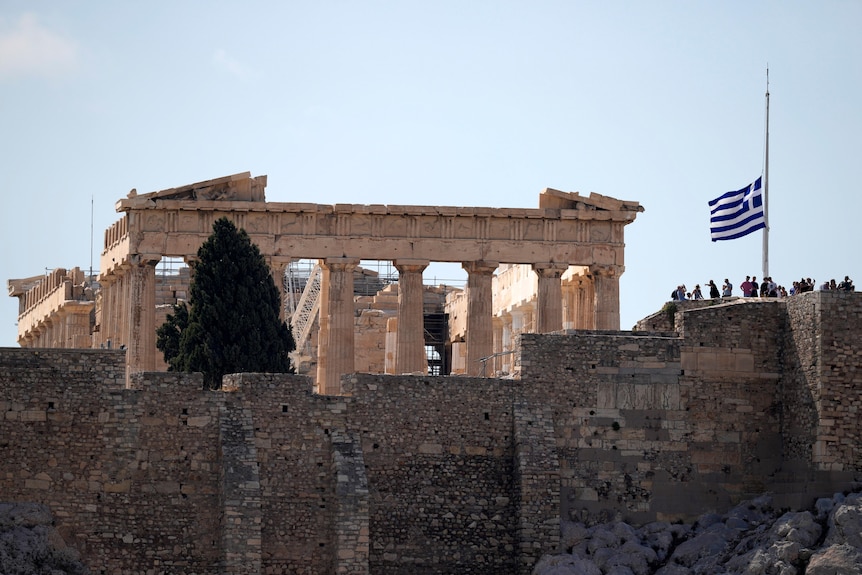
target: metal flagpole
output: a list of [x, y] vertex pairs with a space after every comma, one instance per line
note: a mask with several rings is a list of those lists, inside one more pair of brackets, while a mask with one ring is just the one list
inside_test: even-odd
[[765, 93], [766, 104], [765, 152], [764, 167], [763, 201], [764, 213], [763, 245], [762, 260], [762, 264], [763, 278], [769, 277], [768, 240], [769, 230], [768, 207], [769, 169], [769, 90], [768, 67], [767, 65], [766, 76], [766, 95]]

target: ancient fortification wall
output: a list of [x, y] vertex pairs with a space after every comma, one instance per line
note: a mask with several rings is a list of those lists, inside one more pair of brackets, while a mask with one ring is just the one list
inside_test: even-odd
[[94, 572], [273, 573], [527, 573], [539, 555], [556, 549], [560, 518], [593, 520], [617, 514], [631, 522], [692, 517], [710, 509], [722, 510], [751, 494], [774, 491], [776, 505], [795, 505], [852, 486], [862, 472], [858, 417], [862, 340], [862, 297], [856, 294], [814, 292], [782, 300], [760, 300], [705, 306], [680, 314], [671, 333], [573, 331], [548, 335], [521, 335], [516, 360], [521, 379], [349, 375], [342, 381], [343, 396], [314, 395], [311, 381], [303, 376], [242, 374], [227, 377], [222, 392], [202, 391], [200, 376], [153, 373], [134, 375], [127, 390], [122, 350], [0, 350], [0, 492], [6, 500], [43, 502], [52, 508], [65, 541], [79, 549]]

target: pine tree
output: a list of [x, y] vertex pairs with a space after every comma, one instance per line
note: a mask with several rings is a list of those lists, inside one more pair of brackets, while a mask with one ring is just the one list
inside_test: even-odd
[[[215, 222], [212, 234], [198, 251], [198, 260], [194, 265], [187, 319], [182, 318], [183, 312], [175, 308], [175, 312], [159, 330], [159, 348], [174, 371], [203, 372], [206, 387], [218, 389], [224, 374], [247, 372], [293, 373], [288, 354], [296, 347], [287, 323], [279, 320], [280, 296], [264, 259], [256, 245], [252, 243], [247, 233], [224, 217]], [[179, 332], [175, 355], [171, 356], [174, 337]]]

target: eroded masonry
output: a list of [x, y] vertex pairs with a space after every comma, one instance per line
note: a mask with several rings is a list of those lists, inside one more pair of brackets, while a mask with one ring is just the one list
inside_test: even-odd
[[[303, 305], [296, 305], [295, 328], [316, 332], [314, 351], [317, 391], [327, 394], [337, 389], [342, 375], [357, 371], [357, 345], [372, 332], [382, 360], [359, 371], [396, 374], [427, 373], [428, 287], [423, 286], [422, 273], [431, 262], [459, 262], [467, 273], [466, 286], [443, 293], [443, 308], [435, 311], [446, 323], [445, 336], [450, 358], [441, 374], [492, 375], [512, 372], [512, 342], [518, 333], [549, 333], [565, 328], [618, 330], [619, 326], [619, 279], [624, 270], [624, 229], [643, 209], [639, 204], [593, 194], [588, 197], [547, 189], [540, 194], [538, 208], [515, 208], [287, 203], [265, 201], [266, 176], [253, 177], [245, 173], [137, 196], [134, 191], [115, 205], [122, 218], [106, 230], [97, 283], [89, 282], [78, 269], [9, 281], [10, 295], [20, 298], [19, 343], [24, 347], [122, 347], [127, 350], [127, 374], [152, 371], [162, 366], [155, 344], [155, 331], [163, 316], [165, 299], [158, 296], [165, 288], [156, 277], [156, 265], [165, 257], [192, 263], [217, 218], [226, 217], [245, 230], [262, 252], [285, 299], [315, 296], [312, 318], [302, 316]], [[383, 315], [384, 326], [363, 331], [355, 279], [362, 260], [389, 260], [397, 271], [394, 314]], [[318, 267], [305, 283], [303, 294], [286, 293], [285, 270], [296, 260], [315, 260]], [[182, 299], [189, 276], [166, 289], [174, 300]]]
[[452, 573], [528, 575], [542, 554], [561, 552], [561, 521], [601, 522], [615, 518], [641, 525], [654, 521], [692, 520], [708, 511], [723, 512], [741, 501], [770, 491], [775, 507], [805, 508], [818, 497], [857, 488], [862, 477], [862, 426], [859, 419], [862, 354], [862, 293], [813, 291], [789, 298], [735, 298], [720, 302], [686, 302], [675, 311], [673, 331], [657, 331], [668, 319], [665, 311], [643, 321], [638, 332], [579, 330], [516, 337], [517, 379], [357, 374], [345, 375], [336, 394], [315, 394], [309, 377], [291, 374], [236, 374], [225, 376], [221, 390], [202, 390], [202, 374], [142, 372], [126, 380], [125, 353], [119, 350], [0, 349], [0, 492], [7, 501], [36, 502], [51, 507], [60, 536], [78, 551], [93, 573], [151, 573], [425, 575]]

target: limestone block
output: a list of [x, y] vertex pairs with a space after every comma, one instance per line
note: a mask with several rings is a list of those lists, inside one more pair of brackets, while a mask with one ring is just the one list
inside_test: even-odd
[[45, 411], [41, 410], [28, 410], [20, 412], [19, 420], [23, 422], [30, 422], [47, 421], [47, 415]]
[[750, 351], [744, 350], [739, 350], [734, 354], [735, 358], [735, 365], [734, 370], [738, 372], [755, 372], [754, 363], [754, 356]]
[[38, 479], [33, 478], [25, 480], [24, 485], [26, 489], [48, 490], [51, 486], [51, 482], [50, 479]]
[[208, 425], [212, 422], [212, 418], [209, 416], [197, 416], [193, 417], [188, 417], [187, 422], [188, 427], [204, 427]]

